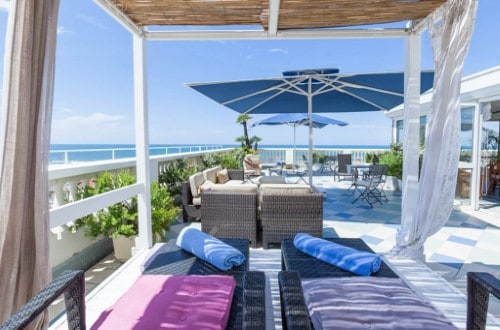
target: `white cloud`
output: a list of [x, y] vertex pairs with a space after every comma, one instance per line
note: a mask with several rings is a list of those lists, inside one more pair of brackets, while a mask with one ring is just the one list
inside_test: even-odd
[[4, 11], [2, 10], [8, 11], [8, 10], [10, 6], [10, 1], [8, 0], [0, 0], [0, 11]]
[[77, 14], [77, 17], [85, 23], [91, 25], [100, 29], [106, 29], [106, 26], [95, 18], [95, 17], [88, 15], [81, 14]]
[[285, 50], [280, 48], [271, 48], [273, 49], [269, 49], [269, 52], [275, 53], [279, 53], [288, 54], [288, 51]]
[[57, 29], [57, 34], [60, 35], [70, 33], [72, 33], [72, 31], [67, 29], [66, 27], [62, 26], [58, 26]]
[[58, 109], [57, 110], [63, 113], [69, 114], [74, 112], [75, 111], [71, 108], [66, 107], [62, 107]]
[[56, 119], [52, 120], [52, 130], [51, 143], [128, 143], [133, 142], [134, 135], [133, 126], [133, 121], [124, 116], [118, 115], [110, 115], [102, 113], [93, 113], [88, 115], [79, 115]]

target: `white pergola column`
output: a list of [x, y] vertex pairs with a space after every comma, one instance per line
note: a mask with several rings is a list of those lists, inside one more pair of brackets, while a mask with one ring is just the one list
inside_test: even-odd
[[472, 169], [470, 187], [470, 193], [471, 205], [472, 209], [476, 211], [479, 210], [479, 205], [481, 165], [481, 138], [483, 122], [481, 114], [481, 109], [479, 103], [474, 105], [473, 120], [473, 124], [472, 155]]
[[406, 219], [410, 220], [414, 215], [418, 193], [419, 150], [420, 110], [421, 56], [421, 39], [420, 34], [411, 33], [406, 39], [405, 64], [404, 99], [404, 136], [403, 151], [404, 149], [402, 188], [402, 207], [401, 222], [404, 223]]
[[138, 219], [139, 235], [136, 240], [136, 245], [135, 250], [146, 249], [152, 246], [151, 206], [150, 183], [149, 144], [148, 113], [147, 98], [146, 50], [146, 41], [144, 37], [139, 35], [133, 34], [133, 58], [134, 80], [135, 130], [136, 154], [136, 169], [137, 183], [143, 184], [143, 192], [138, 194]]

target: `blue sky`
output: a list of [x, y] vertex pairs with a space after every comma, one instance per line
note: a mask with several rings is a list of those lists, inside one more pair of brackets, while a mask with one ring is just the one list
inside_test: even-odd
[[[404, 41], [400, 39], [362, 39], [356, 40], [307, 40], [217, 41], [149, 41], [147, 46], [150, 137], [150, 143], [173, 144], [232, 144], [235, 138], [242, 135], [242, 126], [236, 124], [237, 113], [221, 106], [184, 85], [189, 82], [201, 82], [273, 77], [281, 75], [283, 70], [336, 67], [347, 73], [364, 72], [402, 71], [404, 67]], [[134, 143], [133, 85], [132, 76], [132, 36], [90, 0], [61, 0], [58, 34], [53, 120], [52, 143]], [[390, 144], [391, 122], [382, 112], [372, 113], [323, 114], [329, 117], [348, 122], [346, 127], [332, 126], [314, 130], [314, 144]], [[498, 43], [500, 27], [500, 0], [479, 0], [476, 24], [470, 49], [466, 61], [464, 74], [468, 75], [500, 64], [500, 47]], [[294, 131], [288, 126], [262, 126], [252, 129], [250, 134], [263, 138], [262, 144], [292, 144]], [[0, 0], [0, 53], [3, 57], [8, 0]], [[428, 38], [425, 34], [422, 39], [422, 69], [432, 69], [433, 65]], [[297, 144], [307, 144], [307, 127], [297, 128]], [[254, 115], [253, 121], [264, 119], [265, 115]], [[0, 74], [3, 82], [3, 68]]]

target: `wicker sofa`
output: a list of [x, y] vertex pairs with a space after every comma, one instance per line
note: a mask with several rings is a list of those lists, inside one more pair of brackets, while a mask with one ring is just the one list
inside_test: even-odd
[[250, 241], [253, 248], [257, 247], [260, 230], [262, 233], [262, 246], [266, 249], [273, 243], [279, 244], [283, 239], [291, 237], [300, 232], [305, 232], [318, 237], [322, 237], [323, 209], [323, 195], [306, 185], [292, 184], [261, 184], [259, 190], [255, 184], [245, 184], [237, 187], [233, 186], [229, 189], [220, 191], [216, 188], [202, 192], [201, 197], [202, 204], [201, 213], [201, 221], [202, 231], [218, 237], [236, 237], [245, 238]]
[[182, 189], [182, 207], [183, 221], [185, 222], [195, 220], [200, 220], [201, 216], [201, 190], [200, 188], [203, 184], [207, 180], [215, 184], [223, 186], [240, 185], [244, 182], [244, 170], [235, 170], [227, 169], [229, 181], [223, 184], [217, 184], [217, 173], [224, 169], [219, 166], [207, 169], [202, 172], [196, 173], [190, 177], [188, 181], [182, 183], [181, 187]]
[[304, 184], [267, 184], [261, 185], [259, 194], [260, 214], [260, 221], [262, 228], [262, 244], [265, 249], [269, 248], [269, 244], [277, 244], [281, 243], [283, 239], [293, 237], [300, 232], [304, 232], [318, 237], [322, 237], [323, 223], [323, 194]]
[[247, 190], [215, 191], [217, 190], [205, 191], [201, 194], [202, 203], [201, 214], [201, 225], [202, 231], [211, 235], [221, 238], [229, 238], [233, 237], [244, 238], [250, 241], [253, 248], [256, 248], [258, 243], [258, 229], [259, 227], [257, 213], [257, 208], [258, 198], [256, 185], [246, 184], [240, 188]]

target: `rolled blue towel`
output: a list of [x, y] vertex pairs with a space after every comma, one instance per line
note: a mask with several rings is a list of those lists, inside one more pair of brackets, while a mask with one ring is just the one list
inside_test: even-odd
[[180, 233], [176, 241], [176, 245], [189, 252], [201, 259], [210, 263], [219, 269], [225, 271], [230, 269], [234, 266], [239, 266], [245, 261], [245, 257], [240, 251], [216, 238], [197, 229], [186, 227]]
[[339, 244], [332, 242], [303, 233], [298, 233], [294, 239], [294, 246], [299, 250], [320, 260], [338, 267], [344, 270], [349, 271], [358, 275], [368, 276], [380, 269], [381, 263], [381, 257], [377, 254], [361, 251]]

